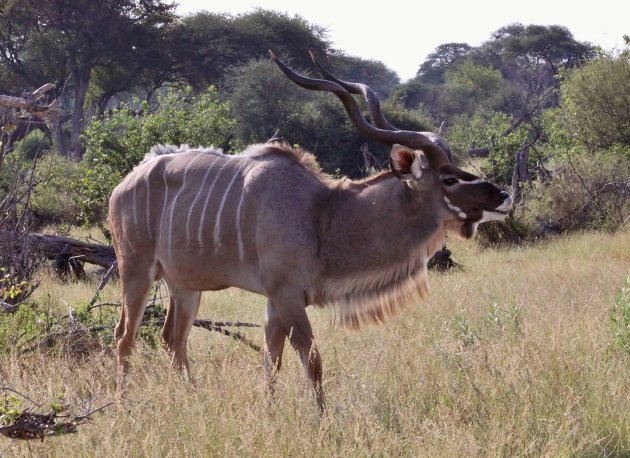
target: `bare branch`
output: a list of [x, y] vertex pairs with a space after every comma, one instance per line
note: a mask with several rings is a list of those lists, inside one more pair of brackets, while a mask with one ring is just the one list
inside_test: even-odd
[[24, 98], [5, 95], [0, 95], [0, 107], [10, 108], [24, 110], [34, 114], [43, 119], [49, 119], [55, 115], [59, 108], [60, 104], [57, 99], [47, 105], [37, 104], [38, 100], [47, 92], [55, 88], [55, 85], [48, 83], [29, 94]]

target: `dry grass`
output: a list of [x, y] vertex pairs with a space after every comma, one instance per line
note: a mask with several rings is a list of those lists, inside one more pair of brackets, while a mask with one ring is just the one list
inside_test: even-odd
[[[310, 310], [325, 368], [325, 387], [330, 413], [321, 421], [295, 354], [288, 348], [275, 402], [267, 403], [260, 357], [244, 345], [214, 333], [193, 329], [190, 347], [198, 388], [193, 389], [178, 378], [162, 351], [142, 347], [135, 355], [129, 394], [77, 434], [30, 445], [36, 456], [413, 456], [630, 456], [630, 355], [613, 347], [608, 315], [617, 291], [630, 271], [630, 232], [610, 236], [602, 234], [578, 235], [531, 248], [481, 252], [474, 244], [453, 242], [454, 257], [467, 268], [464, 272], [430, 276], [432, 293], [427, 303], [417, 304], [386, 325], [349, 333], [330, 325], [334, 313], [329, 310]], [[40, 400], [64, 390], [71, 403], [98, 394], [103, 403], [115, 398], [113, 355], [99, 354], [83, 361], [38, 355], [0, 360], [1, 382]], [[262, 322], [264, 299], [238, 291], [203, 295], [202, 317]], [[46, 280], [39, 291], [58, 307], [90, 299], [94, 286], [64, 286]], [[30, 455], [26, 445], [0, 439], [0, 453], [9, 456]], [[246, 330], [247, 335], [262, 344], [261, 330]], [[105, 297], [117, 298], [116, 289], [108, 288]]]

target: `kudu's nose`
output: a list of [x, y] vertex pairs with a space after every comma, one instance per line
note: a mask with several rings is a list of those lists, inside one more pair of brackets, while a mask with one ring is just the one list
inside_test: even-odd
[[504, 200], [510, 198], [510, 197], [509, 193], [505, 192], [506, 191], [501, 191], [500, 196], [500, 197], [504, 199]]

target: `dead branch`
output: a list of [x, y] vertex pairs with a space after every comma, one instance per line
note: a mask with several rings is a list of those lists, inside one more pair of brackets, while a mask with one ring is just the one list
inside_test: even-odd
[[44, 104], [38, 103], [39, 101], [45, 93], [55, 88], [54, 84], [48, 83], [23, 97], [25, 98], [4, 95], [0, 95], [0, 107], [23, 110], [40, 118], [46, 120], [48, 120], [55, 116], [58, 111], [60, 103], [57, 99], [49, 104]]
[[97, 300], [98, 300], [99, 294], [103, 289], [113, 275], [116, 269], [117, 265], [117, 261], [114, 261], [110, 267], [101, 281], [95, 293], [88, 306], [88, 311], [95, 307], [94, 306]]
[[43, 441], [45, 437], [72, 433], [76, 433], [79, 425], [84, 424], [91, 421], [93, 414], [101, 411], [113, 404], [110, 402], [100, 407], [76, 416], [71, 415], [66, 407], [59, 411], [52, 410], [48, 413], [43, 414], [35, 412], [43, 406], [15, 390], [8, 387], [0, 387], [0, 391], [13, 393], [18, 395], [30, 402], [36, 407], [35, 410], [29, 408], [19, 411], [13, 405], [11, 410], [17, 411], [9, 414], [2, 415], [4, 425], [0, 426], [0, 434], [15, 440], [31, 440], [38, 439]]
[[[202, 328], [211, 331], [218, 332], [242, 342], [257, 352], [262, 354], [262, 348], [247, 338], [239, 332], [230, 331], [224, 328], [227, 327], [261, 327], [259, 325], [251, 323], [237, 322], [219, 322], [211, 320], [195, 320], [193, 324], [196, 327]], [[163, 320], [155, 320], [153, 321], [143, 321], [140, 325], [147, 326], [163, 326], [165, 321]]]

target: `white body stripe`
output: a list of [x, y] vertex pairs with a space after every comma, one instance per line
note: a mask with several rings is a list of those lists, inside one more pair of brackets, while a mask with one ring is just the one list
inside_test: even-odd
[[164, 187], [163, 206], [160, 221], [159, 228], [160, 226], [160, 232], [158, 238], [161, 242], [162, 236], [164, 224], [164, 218], [167, 204], [168, 200], [168, 184], [166, 178], [167, 168], [165, 165], [164, 169], [163, 178]]
[[215, 225], [213, 234], [215, 247], [215, 250], [217, 250], [220, 244], [220, 223], [222, 212], [231, 189], [237, 177], [240, 176], [240, 172], [247, 163], [246, 163], [239, 166], [235, 171], [225, 191], [220, 204], [215, 220]]
[[137, 206], [137, 186], [133, 185], [133, 208], [134, 226], [137, 230], [138, 223]]
[[217, 183], [218, 179], [226, 164], [230, 163], [229, 156], [225, 156], [229, 159], [225, 161], [225, 162], [219, 169], [207, 193], [202, 210], [199, 223], [198, 232], [197, 236], [200, 247], [203, 247], [202, 235], [204, 222], [208, 204], [211, 196], [212, 191]]
[[[241, 195], [236, 210], [236, 226], [237, 240], [239, 255], [239, 259], [242, 260], [244, 259], [244, 247], [240, 225], [241, 215], [241, 209], [244, 201], [245, 193], [245, 188], [244, 185], [241, 189]], [[244, 175], [248, 174], [246, 172]]]
[[218, 160], [217, 156], [211, 164], [207, 166], [207, 169], [202, 182], [194, 199], [191, 205], [187, 216], [186, 225], [186, 235], [187, 233], [186, 239], [187, 241], [191, 240], [190, 227], [191, 218], [194, 206], [199, 199], [211, 170], [212, 170], [212, 165]]
[[184, 175], [181, 187], [177, 193], [174, 197], [171, 203], [171, 208], [169, 222], [169, 236], [168, 247], [170, 248], [172, 245], [172, 233], [173, 215], [175, 207], [176, 202], [181, 193], [185, 190], [186, 186], [187, 176], [189, 170], [193, 163], [203, 156], [201, 153], [189, 162], [184, 171]]
[[151, 189], [149, 179], [149, 175], [147, 174], [144, 179], [144, 180], [146, 184], [146, 223], [148, 236], [149, 240], [153, 240], [151, 229], [150, 220], [150, 193]]

